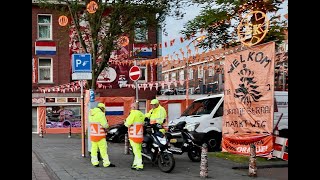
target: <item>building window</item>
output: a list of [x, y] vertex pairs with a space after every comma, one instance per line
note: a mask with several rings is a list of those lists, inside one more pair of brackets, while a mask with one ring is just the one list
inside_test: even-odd
[[138, 22], [136, 28], [134, 30], [135, 38], [134, 36], [134, 41], [137, 42], [147, 42], [148, 38], [148, 31], [146, 25], [146, 21], [144, 20]]
[[198, 66], [198, 78], [203, 78], [203, 67], [202, 66]]
[[165, 74], [164, 75], [164, 81], [167, 82], [169, 81], [169, 74], [167, 73]]
[[214, 75], [214, 64], [210, 64], [208, 70], [208, 76], [211, 77]]
[[80, 106], [50, 106], [46, 107], [46, 128], [69, 128], [71, 124], [71, 127], [76, 127], [80, 128], [81, 126], [81, 121]]
[[189, 71], [189, 80], [192, 80], [193, 78], [193, 71], [192, 67]]
[[52, 81], [52, 59], [50, 58], [41, 58], [37, 59], [39, 60], [38, 64], [40, 65], [38, 67], [39, 71], [39, 75], [38, 80], [39, 78], [39, 83], [51, 83]]
[[52, 40], [52, 15], [38, 15], [38, 40]]
[[144, 115], [146, 112], [146, 100], [143, 100], [139, 99], [139, 109]]
[[146, 82], [148, 81], [147, 76], [147, 68], [144, 66], [140, 66], [141, 74], [141, 76], [138, 81], [139, 82], [141, 83]]
[[184, 70], [181, 70], [179, 73], [179, 80], [184, 80]]
[[171, 73], [171, 81], [175, 81], [176, 79], [176, 72], [172, 72], [174, 73]]

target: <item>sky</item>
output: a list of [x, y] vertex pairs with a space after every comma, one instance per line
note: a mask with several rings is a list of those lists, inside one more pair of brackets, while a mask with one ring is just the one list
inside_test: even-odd
[[[175, 52], [180, 52], [179, 49], [182, 48], [185, 52], [186, 50], [186, 46], [191, 42], [189, 41], [184, 41], [182, 44], [180, 41], [180, 37], [182, 37], [182, 33], [181, 35], [180, 32], [183, 28], [183, 25], [194, 18], [198, 15], [201, 9], [201, 7], [197, 5], [195, 5], [184, 8], [184, 12], [186, 12], [184, 18], [180, 20], [176, 20], [172, 17], [168, 17], [166, 20], [166, 24], [165, 28], [168, 35], [167, 37], [163, 32], [162, 37], [162, 43], [163, 45], [166, 41], [169, 45], [170, 40], [175, 39], [175, 41], [174, 46], [168, 46], [166, 49], [162, 44], [162, 56], [165, 56], [169, 54], [172, 55], [174, 51]], [[282, 9], [277, 12], [277, 14], [281, 14], [284, 15], [284, 14], [288, 13], [288, 0], [285, 0], [283, 4], [280, 6], [284, 9]], [[190, 45], [190, 49], [194, 50], [192, 45]], [[176, 58], [176, 55], [172, 57]], [[179, 53], [180, 54], [180, 58], [181, 58], [181, 54]], [[198, 51], [201, 52], [201, 50]], [[284, 18], [283, 16], [281, 17]]]

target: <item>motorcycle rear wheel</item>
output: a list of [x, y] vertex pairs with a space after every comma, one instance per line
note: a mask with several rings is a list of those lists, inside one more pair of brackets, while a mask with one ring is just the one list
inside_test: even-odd
[[175, 160], [172, 154], [168, 153], [162, 153], [158, 156], [160, 156], [158, 160], [158, 165], [161, 171], [168, 173], [172, 171], [174, 169], [175, 165]]
[[197, 147], [195, 147], [191, 148], [188, 152], [188, 156], [191, 161], [196, 162], [200, 162], [201, 158], [201, 148]]

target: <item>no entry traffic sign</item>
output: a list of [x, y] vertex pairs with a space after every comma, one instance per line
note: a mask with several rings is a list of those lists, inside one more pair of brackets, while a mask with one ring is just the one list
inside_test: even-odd
[[132, 81], [136, 81], [140, 78], [141, 74], [140, 68], [137, 66], [132, 66], [129, 71], [129, 77]]

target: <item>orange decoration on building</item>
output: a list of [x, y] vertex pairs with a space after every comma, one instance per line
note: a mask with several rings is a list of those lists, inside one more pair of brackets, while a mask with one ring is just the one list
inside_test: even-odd
[[62, 26], [66, 26], [68, 23], [68, 17], [63, 15], [64, 16], [60, 16], [58, 19], [59, 25]]
[[87, 7], [87, 11], [92, 14], [95, 13], [98, 8], [98, 4], [94, 1], [90, 1], [92, 2], [88, 3]]

